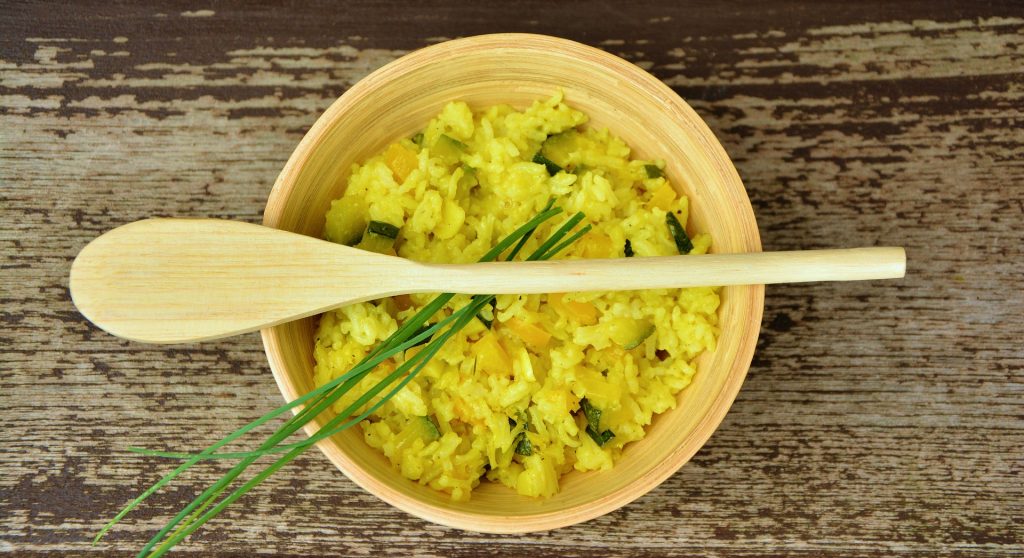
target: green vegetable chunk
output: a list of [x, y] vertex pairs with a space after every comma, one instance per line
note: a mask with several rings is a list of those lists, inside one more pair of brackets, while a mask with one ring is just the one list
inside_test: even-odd
[[645, 167], [646, 174], [649, 179], [665, 177], [663, 171], [657, 166], [653, 164], [647, 164], [643, 166]]
[[533, 163], [544, 165], [549, 175], [553, 176], [562, 170], [562, 167], [545, 157], [539, 150], [534, 156], [532, 160]]
[[459, 163], [462, 155], [467, 148], [466, 144], [445, 134], [441, 134], [437, 139], [431, 149], [431, 154], [438, 157], [444, 162], [449, 165], [454, 165]]
[[587, 431], [588, 435], [593, 439], [598, 446], [602, 446], [614, 437], [614, 433], [610, 430], [606, 430], [598, 434], [592, 429], [588, 428]]
[[397, 227], [388, 223], [379, 221], [370, 221], [367, 228], [367, 233], [383, 236], [392, 239], [397, 239], [399, 231], [399, 227]]
[[461, 167], [464, 173], [458, 184], [460, 188], [468, 189], [480, 183], [477, 175], [477, 170], [467, 164], [463, 163]]
[[614, 433], [609, 430], [600, 431], [599, 425], [602, 411], [593, 406], [586, 398], [580, 399], [580, 407], [586, 417], [588, 425], [586, 429], [587, 434], [591, 437], [598, 446], [602, 446], [614, 437]]
[[360, 196], [347, 196], [332, 202], [330, 209], [327, 213], [324, 231], [324, 237], [329, 241], [350, 246], [359, 242], [367, 225], [367, 206], [364, 199]]
[[628, 350], [638, 347], [649, 337], [654, 333], [655, 327], [649, 320], [628, 318], [615, 318], [609, 322], [610, 332], [610, 338], [625, 349]]
[[424, 137], [423, 133], [422, 132], [418, 132], [411, 137], [411, 141], [415, 144], [418, 145], [422, 145]]
[[523, 410], [518, 412], [519, 421], [518, 422], [510, 417], [509, 422], [512, 427], [516, 426], [519, 422], [523, 422], [523, 431], [518, 434], [513, 444], [515, 449], [515, 453], [524, 456], [530, 456], [533, 452], [532, 444], [527, 435], [529, 427], [528, 415]]
[[355, 247], [361, 249], [378, 253], [387, 254], [392, 250], [400, 229], [398, 227], [385, 222], [375, 221], [370, 221], [363, 236], [361, 241]]
[[[574, 130], [569, 130], [556, 134], [550, 135], [543, 143], [541, 147], [541, 154], [548, 160], [554, 163], [564, 169], [569, 170], [574, 167], [573, 163], [574, 159], [579, 159], [577, 154], [580, 150], [579, 143], [579, 134]], [[577, 172], [580, 170], [576, 167]]]
[[533, 452], [532, 445], [524, 430], [517, 438], [517, 441], [515, 445], [515, 453], [524, 456], [530, 456]]
[[583, 411], [588, 423], [588, 428], [592, 428], [596, 430], [599, 428], [599, 424], [602, 411], [592, 406], [586, 398], [582, 398], [580, 401], [580, 407]]
[[432, 418], [428, 416], [418, 416], [418, 426], [422, 437], [428, 441], [434, 441], [440, 439], [441, 435], [439, 428]]
[[679, 253], [684, 255], [692, 251], [694, 247], [684, 228], [676, 216], [671, 211], [666, 214], [666, 223], [670, 233], [673, 237]]

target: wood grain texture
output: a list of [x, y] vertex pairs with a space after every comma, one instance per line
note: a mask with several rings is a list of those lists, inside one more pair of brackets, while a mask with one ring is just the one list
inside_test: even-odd
[[[769, 287], [759, 349], [744, 388], [722, 426], [691, 462], [657, 489], [620, 511], [580, 526], [527, 536], [472, 535], [421, 522], [382, 503], [344, 479], [318, 453], [307, 454], [177, 550], [183, 556], [287, 555], [558, 556], [1004, 556], [1024, 554], [1024, 350], [1020, 347], [1024, 328], [1024, 164], [1024, 9], [1016, 2], [778, 2], [751, 10], [723, 3], [626, 5], [618, 2], [557, 5], [442, 3], [416, 9], [390, 2], [287, 8], [259, 4], [156, 8], [122, 5], [5, 5], [0, 20], [0, 265], [2, 269], [0, 383], [0, 550], [21, 556], [128, 555], [191, 496], [187, 484], [158, 495], [97, 548], [86, 542], [105, 520], [169, 465], [125, 453], [127, 445], [198, 447], [280, 403], [256, 334], [204, 345], [164, 348], [119, 341], [89, 326], [73, 309], [66, 291], [70, 261], [90, 238], [125, 222], [158, 215], [230, 218], [258, 222], [270, 186], [302, 134], [329, 103], [366, 73], [411, 49], [454, 36], [501, 31], [541, 32], [573, 38], [623, 56], [672, 85], [706, 120], [732, 157], [751, 195], [766, 250], [886, 244], [907, 246], [911, 269], [903, 282]], [[213, 467], [188, 478], [197, 483], [215, 478]]]

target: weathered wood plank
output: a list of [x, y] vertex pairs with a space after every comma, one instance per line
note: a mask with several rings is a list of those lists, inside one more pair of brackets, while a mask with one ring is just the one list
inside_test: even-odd
[[[115, 340], [79, 318], [65, 292], [68, 264], [88, 239], [121, 223], [154, 215], [209, 216], [258, 221], [270, 185], [302, 133], [334, 98], [371, 70], [413, 48], [455, 36], [509, 30], [551, 33], [597, 45], [645, 67], [676, 89], [705, 118], [733, 157], [755, 204], [766, 250], [892, 244], [907, 246], [911, 266], [904, 282], [770, 287], [759, 349], [744, 389], [721, 429], [689, 465], [639, 502], [591, 523], [548, 533], [516, 537], [464, 533], [421, 522], [368, 496], [311, 452], [180, 548], [180, 555], [321, 555], [515, 556], [674, 555], [743, 556], [1003, 556], [1024, 554], [1024, 374], [1024, 265], [1021, 261], [1024, 232], [1024, 13], [1016, 3], [802, 3], [785, 1], [752, 10], [718, 4], [629, 6], [611, 1], [580, 5], [450, 3], [421, 9], [389, 1], [286, 9], [257, 5], [161, 10], [143, 6], [8, 6], [0, 20], [0, 264], [3, 276], [0, 347], [0, 550], [23, 555], [127, 555], [189, 498], [189, 483], [160, 494], [95, 549], [86, 542], [102, 523], [168, 466], [126, 454], [127, 445], [199, 446], [280, 403], [256, 335], [195, 346], [155, 348]], [[215, 476], [209, 470], [188, 478], [196, 485]]]

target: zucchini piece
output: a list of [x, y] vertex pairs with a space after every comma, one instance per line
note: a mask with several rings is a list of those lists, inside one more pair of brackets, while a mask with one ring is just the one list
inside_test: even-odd
[[599, 424], [602, 413], [600, 409], [594, 408], [586, 398], [580, 399], [580, 408], [583, 412], [586, 418], [588, 424], [586, 430], [587, 433], [600, 448], [602, 446], [614, 437], [614, 433], [609, 430], [600, 431]]
[[684, 228], [676, 216], [671, 212], [666, 212], [666, 224], [674, 240], [680, 254], [688, 254], [694, 247]]
[[542, 143], [541, 152], [546, 159], [564, 169], [568, 169], [572, 167], [573, 154], [579, 150], [579, 134], [574, 130], [568, 130], [558, 134], [551, 135]]
[[588, 427], [587, 432], [590, 436], [600, 448], [602, 446], [614, 437], [614, 433], [608, 429], [604, 431], [599, 434], [594, 430]]
[[625, 239], [624, 249], [624, 253], [625, 257], [632, 257], [635, 255], [634, 254], [631, 243], [629, 239]]
[[440, 439], [441, 435], [439, 428], [432, 418], [428, 416], [418, 416], [418, 427], [422, 438], [429, 442], [430, 442]]
[[416, 440], [422, 440], [426, 445], [440, 439], [441, 435], [437, 425], [428, 416], [417, 416], [410, 419], [402, 429], [394, 438], [395, 447], [395, 452], [401, 452], [415, 443]]
[[361, 249], [383, 254], [392, 254], [394, 244], [399, 232], [399, 227], [384, 222], [376, 221], [370, 221], [361, 240], [355, 247]]
[[491, 298], [490, 304], [490, 309], [488, 313], [490, 318], [486, 317], [483, 312], [487, 311], [486, 307], [476, 314], [476, 318], [481, 321], [487, 329], [491, 329], [494, 319], [496, 308], [496, 299]]
[[438, 157], [444, 162], [449, 165], [454, 165], [460, 162], [461, 156], [467, 148], [466, 144], [445, 134], [441, 134], [437, 139], [431, 149], [431, 155]]
[[580, 400], [580, 409], [583, 411], [588, 424], [588, 428], [598, 429], [602, 411], [592, 406], [588, 400], [585, 397]]
[[629, 350], [637, 347], [655, 332], [655, 327], [649, 320], [626, 318], [615, 318], [609, 322], [609, 337], [624, 349]]
[[538, 151], [532, 159], [532, 163], [544, 165], [549, 175], [552, 176], [563, 170], [563, 167], [555, 163], [544, 156], [541, 151]]
[[525, 430], [519, 434], [515, 443], [515, 453], [524, 456], [530, 456], [533, 452], [532, 444], [529, 439]]
[[[524, 424], [523, 431], [519, 433], [513, 443], [514, 453], [525, 456], [530, 456], [533, 452], [532, 444], [527, 435], [529, 427], [528, 415], [522, 411], [518, 412], [519, 421]], [[519, 423], [510, 417], [508, 418], [511, 426], [515, 426]]]
[[657, 166], [653, 164], [645, 164], [644, 167], [648, 179], [660, 178], [664, 177], [664, 173], [662, 169]]
[[458, 187], [462, 188], [469, 189], [478, 184], [479, 182], [476, 174], [478, 170], [464, 163], [460, 165], [464, 173], [463, 177], [459, 181]]
[[359, 242], [367, 225], [367, 216], [368, 210], [364, 199], [360, 196], [347, 196], [340, 199], [333, 201], [326, 217], [324, 236], [329, 241], [350, 246]]
[[367, 227], [367, 233], [379, 235], [393, 240], [397, 239], [399, 231], [399, 227], [397, 227], [388, 223], [379, 221], [370, 221]]

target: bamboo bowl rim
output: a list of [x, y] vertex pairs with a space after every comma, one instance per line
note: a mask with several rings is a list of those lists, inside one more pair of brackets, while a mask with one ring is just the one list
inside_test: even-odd
[[[617, 56], [570, 40], [536, 34], [504, 33], [477, 36], [443, 42], [410, 53], [378, 69], [351, 87], [326, 110], [304, 136], [283, 168], [269, 196], [264, 216], [264, 225], [280, 228], [284, 208], [292, 199], [299, 172], [321, 146], [332, 125], [345, 117], [352, 105], [369, 97], [406, 72], [440, 58], [450, 61], [455, 57], [486, 52], [526, 51], [589, 60], [656, 101], [664, 114], [651, 115], [677, 118], [699, 145], [705, 158], [714, 162], [721, 181], [730, 189], [738, 191], [736, 203], [746, 230], [745, 249], [760, 252], [761, 246], [755, 218], [743, 185], [727, 154], [703, 120], [671, 89], [649, 73]], [[333, 439], [324, 440], [316, 445], [350, 480], [386, 502], [411, 514], [432, 522], [471, 531], [502, 533], [520, 533], [553, 529], [589, 520], [618, 509], [650, 491], [674, 473], [702, 447], [723, 419], [735, 398], [751, 363], [763, 310], [764, 290], [763, 285], [741, 286], [742, 298], [749, 307], [748, 324], [755, 324], [739, 342], [722, 387], [697, 425], [685, 436], [680, 436], [668, 457], [615, 492], [570, 508], [523, 515], [478, 513], [451, 508], [418, 499], [395, 489], [355, 463]], [[284, 397], [288, 402], [303, 394], [283, 358], [285, 324], [260, 331], [272, 373]], [[304, 429], [310, 435], [316, 432], [318, 425], [310, 424]], [[664, 414], [680, 410], [678, 405]], [[663, 155], [667, 160], [672, 154], [664, 151]]]

